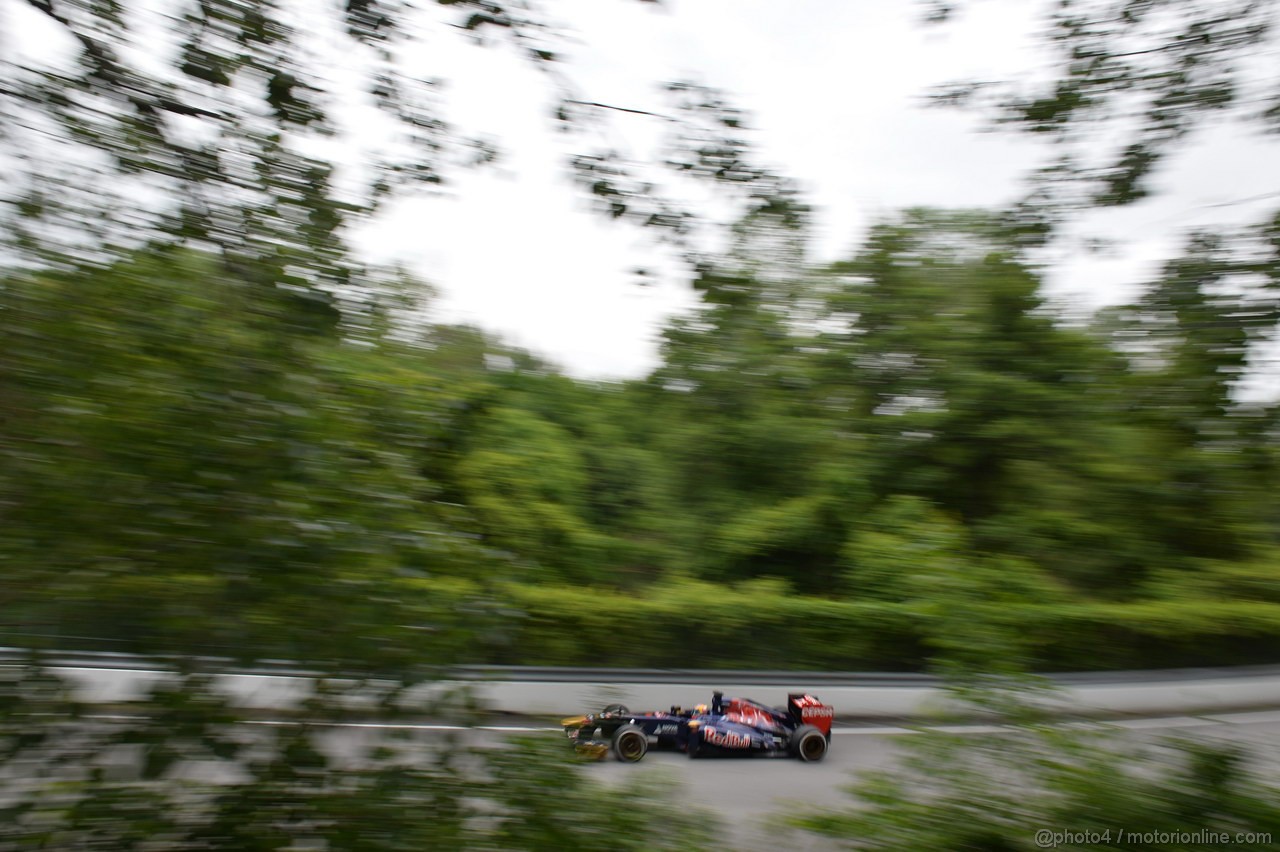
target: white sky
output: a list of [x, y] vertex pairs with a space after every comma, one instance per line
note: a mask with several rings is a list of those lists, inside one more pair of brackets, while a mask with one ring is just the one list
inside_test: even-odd
[[[920, 7], [913, 3], [746, 0], [668, 0], [662, 7], [625, 0], [561, 0], [547, 5], [578, 34], [568, 68], [587, 100], [664, 112], [655, 83], [690, 78], [725, 89], [751, 113], [756, 142], [768, 164], [799, 180], [818, 211], [814, 256], [825, 261], [848, 255], [869, 223], [906, 205], [969, 206], [998, 204], [1017, 195], [1016, 177], [1035, 160], [1033, 147], [1008, 137], [976, 133], [977, 119], [957, 112], [919, 108], [926, 88], [956, 76], [1015, 73], [1031, 63], [1031, 23], [1023, 3], [980, 4], [962, 25], [948, 30], [919, 26]], [[679, 269], [633, 227], [602, 222], [568, 182], [548, 123], [547, 86], [520, 60], [449, 37], [430, 44], [441, 74], [448, 77], [449, 116], [462, 127], [490, 132], [511, 153], [500, 172], [460, 175], [451, 198], [408, 201], [362, 236], [362, 245], [380, 259], [397, 259], [441, 288], [440, 319], [475, 323], [548, 357], [578, 377], [640, 376], [657, 364], [656, 335], [665, 318], [695, 301]], [[633, 133], [652, 132], [642, 119], [618, 118], [616, 142], [627, 146]], [[663, 271], [657, 286], [640, 287], [628, 272], [638, 265]]]
[[[984, 206], [1010, 201], [1020, 194], [1018, 179], [1044, 152], [1028, 139], [982, 131], [978, 116], [922, 107], [923, 94], [932, 86], [962, 77], [1014, 79], [1041, 72], [1034, 14], [1041, 4], [1007, 0], [976, 3], [957, 22], [939, 28], [922, 25], [918, 3], [858, 0], [665, 0], [663, 7], [624, 0], [562, 0], [548, 4], [579, 36], [568, 67], [589, 100], [661, 112], [654, 83], [689, 77], [725, 89], [752, 114], [756, 143], [769, 163], [799, 180], [818, 211], [813, 259], [832, 260], [849, 255], [870, 223], [906, 206]], [[446, 37], [432, 43], [431, 52], [451, 82], [446, 95], [451, 117], [463, 126], [490, 132], [512, 153], [502, 171], [462, 175], [453, 198], [407, 202], [364, 236], [364, 245], [379, 258], [400, 260], [442, 289], [440, 319], [478, 324], [543, 355], [580, 377], [640, 376], [657, 364], [656, 335], [667, 315], [694, 303], [678, 267], [654, 262], [659, 252], [636, 229], [600, 222], [565, 178], [547, 120], [547, 87], [516, 58]], [[1093, 217], [1093, 232], [1125, 241], [1123, 251], [1087, 258], [1074, 251], [1057, 256], [1046, 289], [1090, 308], [1126, 300], [1191, 225], [1228, 218], [1248, 219], [1259, 211], [1257, 205], [1212, 206], [1280, 188], [1280, 160], [1257, 139], [1241, 142], [1238, 129], [1221, 128], [1191, 147], [1162, 181], [1173, 190], [1153, 203]], [[659, 285], [640, 288], [627, 272], [638, 265], [663, 270]], [[642, 131], [642, 120], [619, 118], [617, 142]]]

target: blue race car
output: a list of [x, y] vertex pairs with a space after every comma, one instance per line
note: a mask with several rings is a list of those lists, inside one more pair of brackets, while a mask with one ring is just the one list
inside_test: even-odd
[[611, 705], [597, 713], [563, 719], [561, 725], [579, 753], [601, 759], [611, 751], [620, 761], [633, 762], [641, 760], [650, 748], [684, 751], [691, 757], [764, 753], [774, 756], [793, 756], [805, 761], [820, 761], [829, 748], [834, 710], [812, 695], [797, 693], [788, 695], [786, 708], [770, 707], [749, 699], [735, 698], [725, 700], [722, 693], [714, 692], [711, 706], [701, 705], [692, 709], [673, 707], [667, 712], [636, 713], [619, 704]]

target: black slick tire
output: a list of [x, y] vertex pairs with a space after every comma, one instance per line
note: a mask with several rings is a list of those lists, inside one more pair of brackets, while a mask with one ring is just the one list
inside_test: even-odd
[[648, 738], [642, 729], [635, 725], [628, 724], [620, 727], [615, 733], [612, 739], [612, 747], [617, 760], [624, 762], [638, 762], [646, 755], [648, 747]]
[[819, 729], [810, 725], [801, 725], [792, 735], [789, 746], [792, 754], [803, 762], [814, 762], [821, 761], [826, 755], [828, 748], [828, 739]]

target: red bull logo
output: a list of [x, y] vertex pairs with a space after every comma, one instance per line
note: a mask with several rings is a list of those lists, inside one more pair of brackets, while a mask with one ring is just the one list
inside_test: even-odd
[[704, 743], [729, 748], [749, 748], [751, 744], [751, 739], [749, 735], [731, 731], [723, 732], [712, 729], [706, 729], [703, 734]]

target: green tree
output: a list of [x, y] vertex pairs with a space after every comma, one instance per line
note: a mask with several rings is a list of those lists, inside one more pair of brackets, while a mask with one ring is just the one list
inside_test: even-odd
[[493, 544], [504, 547], [540, 563], [546, 575], [575, 581], [605, 575], [603, 541], [584, 519], [588, 477], [583, 458], [569, 435], [553, 424], [516, 408], [498, 407], [486, 413], [472, 438], [473, 445], [454, 471], [467, 503], [476, 513]]
[[424, 377], [397, 364], [393, 351], [328, 339], [297, 338], [279, 318], [287, 309], [251, 281], [229, 280], [215, 259], [198, 253], [170, 250], [145, 254], [104, 269], [8, 275], [0, 286], [0, 393], [8, 404], [0, 435], [4, 571], [1, 577], [8, 629], [121, 640], [140, 650], [195, 650], [384, 662], [420, 656], [427, 626], [443, 639], [454, 621], [451, 602], [410, 591], [424, 575], [470, 575], [489, 558], [432, 513], [433, 484], [418, 471], [416, 452], [430, 415], [444, 413], [438, 393]]
[[664, 333], [663, 365], [649, 380], [662, 396], [661, 415], [668, 425], [655, 440], [676, 471], [680, 500], [696, 515], [687, 547], [698, 549], [697, 571], [718, 579], [770, 576], [787, 579], [804, 591], [827, 592], [834, 586], [836, 561], [850, 515], [863, 503], [861, 442], [831, 414], [831, 405], [839, 406], [839, 392], [817, 382], [821, 280], [803, 265], [803, 211], [787, 207], [739, 223], [736, 249], [716, 266], [705, 269], [698, 283], [704, 305], [695, 315], [675, 320]]
[[[1014, 232], [1033, 243], [1057, 237], [1083, 223], [1094, 209], [1134, 205], [1150, 197], [1169, 195], [1178, 185], [1170, 161], [1210, 128], [1228, 124], [1265, 142], [1280, 126], [1280, 81], [1270, 57], [1276, 48], [1280, 6], [1272, 0], [1205, 2], [1201, 0], [1084, 0], [1080, 2], [1039, 4], [1044, 52], [1049, 59], [1049, 73], [1017, 81], [961, 82], [939, 92], [940, 103], [963, 106], [992, 117], [997, 126], [1044, 140], [1049, 160], [1030, 177], [1028, 194], [1006, 217]], [[1275, 286], [1280, 270], [1280, 213], [1273, 208], [1274, 193], [1256, 193], [1244, 186], [1237, 197], [1196, 211], [1254, 204], [1270, 210], [1248, 225], [1218, 225], [1189, 235], [1181, 252], [1148, 287], [1136, 320], [1125, 332], [1132, 337], [1162, 340], [1158, 357], [1176, 359], [1182, 379], [1199, 388], [1198, 406], [1236, 406], [1236, 383], [1277, 325]], [[967, 3], [936, 2], [934, 19], [944, 19]]]
[[832, 383], [844, 372], [851, 392], [850, 428], [866, 430], [869, 484], [876, 501], [898, 494], [916, 495], [962, 519], [979, 551], [1022, 557], [1086, 588], [1133, 588], [1147, 566], [1169, 554], [1152, 546], [1136, 497], [1158, 484], [1158, 463], [1144, 447], [1144, 432], [1128, 422], [1128, 402], [1121, 390], [1128, 366], [1095, 333], [1065, 325], [1038, 296], [1038, 276], [1012, 256], [1010, 237], [998, 220], [981, 214], [916, 211], [875, 230], [860, 256], [830, 270], [842, 285], [828, 298], [832, 316], [854, 317], [828, 342]]

